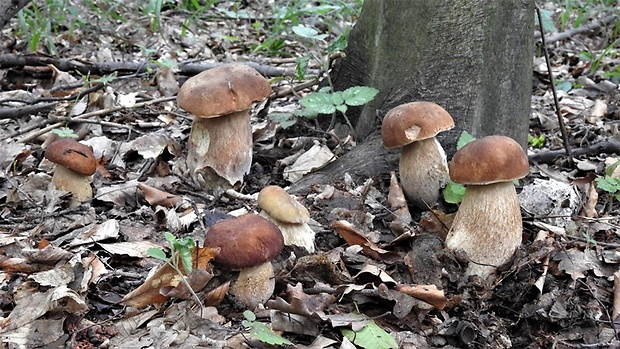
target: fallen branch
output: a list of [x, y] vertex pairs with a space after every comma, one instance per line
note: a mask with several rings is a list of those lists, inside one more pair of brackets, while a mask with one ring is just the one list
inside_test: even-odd
[[[598, 20], [594, 20], [588, 24], [584, 25], [562, 32], [546, 36], [546, 43], [552, 43], [566, 39], [571, 37], [575, 35], [599, 29], [600, 28], [613, 22], [618, 21], [618, 15], [611, 15]], [[535, 32], [535, 39], [541, 39], [541, 32]]]
[[[572, 149], [572, 156], [591, 155], [595, 155], [603, 153], [611, 153], [620, 154], [620, 141], [614, 138], [610, 138], [592, 145], [578, 148]], [[566, 151], [562, 149], [563, 150], [558, 150], [542, 151], [529, 156], [529, 161], [538, 163], [553, 164], [557, 159], [566, 155]]]
[[[93, 75], [104, 75], [116, 72], [121, 75], [126, 74], [130, 74], [145, 73], [152, 70], [157, 70], [160, 66], [151, 61], [131, 62], [85, 62], [74, 59], [59, 59], [51, 57], [32, 55], [0, 54], [0, 68], [18, 68], [26, 66], [41, 66], [52, 65], [62, 71], [77, 71], [84, 75], [88, 74]], [[270, 77], [288, 76], [292, 77], [297, 75], [295, 68], [278, 68], [257, 63], [251, 62], [241, 62], [252, 67], [265, 76]], [[222, 65], [222, 63], [181, 63], [179, 65], [179, 74], [186, 75], [195, 75], [203, 71]], [[319, 70], [308, 70], [307, 75], [317, 75]]]

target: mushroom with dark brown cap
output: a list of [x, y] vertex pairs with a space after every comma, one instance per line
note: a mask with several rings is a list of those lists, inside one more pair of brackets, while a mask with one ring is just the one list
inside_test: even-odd
[[204, 243], [204, 247], [220, 248], [220, 254], [213, 260], [214, 264], [228, 270], [240, 270], [239, 275], [230, 288], [230, 293], [241, 303], [252, 308], [267, 301], [273, 293], [275, 286], [274, 274], [271, 260], [278, 256], [283, 248], [283, 237], [277, 226], [270, 221], [256, 214], [245, 214], [238, 217], [222, 220], [213, 225], [207, 232]]
[[61, 138], [48, 145], [44, 155], [46, 159], [56, 164], [52, 179], [52, 183], [56, 189], [70, 192], [73, 196], [70, 204], [73, 208], [81, 203], [92, 199], [91, 176], [96, 170], [96, 160], [91, 147], [69, 138]]
[[526, 176], [529, 170], [528, 159], [521, 146], [511, 138], [503, 136], [488, 136], [473, 141], [456, 152], [449, 165], [450, 178], [455, 182], [466, 185], [466, 191], [447, 237], [445, 246], [454, 251], [462, 250], [470, 261], [465, 275], [477, 275], [484, 279], [495, 272], [496, 268], [508, 262], [522, 242], [522, 222], [520, 208], [513, 180]]
[[188, 79], [179, 90], [177, 100], [179, 106], [194, 116], [193, 122], [188, 144], [187, 166], [190, 176], [196, 184], [206, 189], [218, 193], [241, 183], [245, 174], [249, 173], [252, 162], [253, 143], [250, 121], [250, 109], [253, 103], [264, 100], [272, 92], [269, 82], [254, 69], [245, 64], [227, 64], [208, 70]]
[[268, 219], [277, 225], [280, 229], [284, 238], [284, 244], [287, 246], [294, 245], [302, 248], [311, 253], [315, 251], [314, 241], [315, 233], [308, 224], [310, 218], [309, 211], [279, 186], [272, 185], [264, 188], [259, 192], [258, 199], [258, 204], [261, 209], [260, 215]]
[[419, 101], [400, 105], [390, 110], [385, 116], [382, 123], [381, 132], [384, 145], [388, 149], [402, 147], [399, 163], [399, 171], [401, 184], [408, 199], [418, 208], [426, 209], [436, 203], [439, 198], [441, 188], [445, 186], [449, 179], [446, 155], [441, 145], [435, 137], [438, 133], [454, 128], [454, 121], [447, 111], [435, 103], [423, 101]]

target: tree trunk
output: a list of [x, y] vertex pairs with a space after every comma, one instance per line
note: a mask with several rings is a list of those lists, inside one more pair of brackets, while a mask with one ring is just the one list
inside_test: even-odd
[[19, 10], [28, 4], [31, 0], [2, 0], [0, 3], [0, 29], [4, 28], [4, 27], [13, 17]]
[[365, 0], [360, 18], [350, 34], [346, 57], [337, 64], [332, 75], [337, 91], [356, 85], [373, 86], [381, 91], [374, 100], [363, 107], [358, 115], [352, 115], [357, 135], [362, 139], [378, 128], [381, 119], [389, 109], [404, 103], [420, 100], [432, 101], [444, 107], [455, 119], [456, 128], [439, 137], [449, 155], [454, 152], [456, 141], [463, 129], [478, 137], [493, 134], [507, 135], [525, 146], [527, 141], [531, 96], [534, 19], [533, 2], [528, 0], [489, 1], [481, 0], [462, 0], [452, 1], [430, 0]]

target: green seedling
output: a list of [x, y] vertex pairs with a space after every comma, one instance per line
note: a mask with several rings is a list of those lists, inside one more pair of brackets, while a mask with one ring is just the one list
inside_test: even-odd
[[256, 321], [256, 315], [251, 311], [247, 310], [242, 313], [246, 320], [242, 320], [242, 325], [250, 331], [250, 336], [255, 339], [267, 344], [274, 345], [293, 345], [293, 343], [281, 336], [272, 331], [270, 327], [263, 323]]
[[543, 146], [545, 142], [545, 138], [544, 134], [539, 134], [541, 135], [537, 136], [528, 135], [528, 142], [532, 147], [539, 148]]
[[398, 344], [394, 338], [388, 333], [376, 324], [374, 321], [370, 320], [362, 329], [355, 331], [345, 328], [341, 328], [341, 333], [354, 344], [360, 347], [370, 349], [394, 349], [398, 348]]
[[53, 128], [52, 133], [56, 134], [59, 138], [78, 138], [78, 135], [74, 133], [75, 132], [71, 129], [66, 127], [62, 127], [60, 128], [54, 129]]
[[[461, 202], [465, 193], [466, 189], [464, 185], [456, 183], [451, 180], [450, 179], [444, 188], [442, 192], [444, 200], [448, 203], [457, 204]], [[457, 141], [457, 150], [461, 149], [461, 148], [475, 139], [471, 134], [463, 130]]]

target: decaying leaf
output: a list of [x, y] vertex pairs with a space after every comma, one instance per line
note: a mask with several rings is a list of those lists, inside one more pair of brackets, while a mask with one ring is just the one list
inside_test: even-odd
[[146, 184], [142, 183], [138, 183], [137, 188], [141, 190], [143, 194], [146, 201], [152, 206], [158, 206], [172, 207], [176, 205], [183, 200], [181, 197], [174, 195], [150, 186]]
[[324, 310], [336, 300], [334, 296], [326, 293], [322, 293], [311, 295], [306, 294], [303, 290], [301, 283], [299, 283], [294, 286], [288, 285], [286, 293], [289, 300], [288, 302], [277, 296], [275, 300], [270, 300], [265, 304], [268, 308], [277, 310], [288, 313], [301, 315], [303, 316], [325, 320], [327, 319]]
[[412, 221], [412, 217], [409, 211], [407, 202], [401, 185], [399, 183], [395, 171], [390, 171], [390, 184], [387, 201], [394, 217], [390, 224], [390, 228], [395, 234], [399, 235], [406, 231], [411, 229], [409, 225]]
[[366, 255], [377, 260], [389, 263], [393, 263], [401, 259], [398, 253], [392, 251], [384, 250], [366, 238], [362, 232], [347, 221], [343, 220], [340, 220], [332, 223], [331, 228], [336, 232], [350, 245], [358, 245], [362, 247], [362, 252]]
[[414, 297], [424, 301], [430, 304], [439, 310], [443, 310], [447, 303], [447, 299], [445, 296], [443, 291], [438, 289], [436, 285], [410, 285], [403, 284], [395, 286], [396, 290]]

